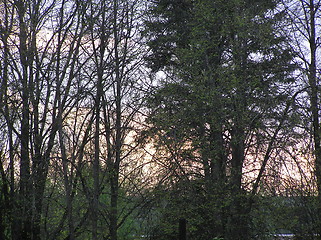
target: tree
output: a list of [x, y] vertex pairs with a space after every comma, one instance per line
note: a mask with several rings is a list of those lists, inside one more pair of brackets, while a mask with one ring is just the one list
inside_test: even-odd
[[[172, 169], [179, 177], [192, 179], [203, 174], [205, 191], [210, 201], [222, 203], [216, 210], [217, 220], [211, 219], [218, 234], [228, 239], [248, 239], [250, 221], [249, 216], [253, 198], [246, 192], [245, 171], [245, 164], [254, 159], [254, 161], [261, 164], [261, 173], [265, 170], [266, 162], [270, 160], [279, 138], [288, 122], [287, 116], [291, 108], [291, 73], [295, 68], [291, 61], [293, 57], [284, 37], [280, 33], [277, 24], [282, 16], [276, 12], [277, 2], [271, 1], [255, 1], [250, 4], [246, 1], [159, 1], [154, 4], [151, 20], [146, 23], [152, 53], [149, 58], [153, 70], [163, 69], [167, 74], [166, 80], [155, 90], [155, 94], [150, 100], [150, 108], [155, 109], [149, 118], [154, 136], [165, 146]], [[255, 194], [263, 173], [254, 178], [253, 194]], [[255, 149], [260, 149], [260, 153], [255, 156]], [[193, 172], [200, 166], [201, 172]]]
[[[117, 238], [119, 230], [138, 206], [144, 202], [143, 194], [145, 183], [139, 181], [145, 164], [140, 158], [141, 154], [138, 150], [137, 132], [141, 129], [141, 112], [146, 72], [142, 64], [145, 49], [139, 30], [144, 9], [143, 1], [130, 0], [114, 1], [5, 1], [1, 1], [0, 36], [1, 66], [0, 114], [1, 132], [5, 135], [0, 139], [1, 173], [1, 199], [3, 199], [3, 225], [0, 224], [1, 237], [15, 239], [41, 239], [43, 233], [46, 239], [86, 239]], [[138, 200], [130, 203], [129, 196]]]
[[[297, 53], [297, 58], [301, 65], [302, 76], [302, 88], [307, 89], [308, 101], [308, 106], [303, 106], [309, 109], [309, 117], [311, 124], [311, 129], [308, 129], [313, 140], [313, 151], [315, 170], [316, 182], [317, 184], [319, 207], [321, 202], [320, 194], [321, 188], [321, 147], [320, 136], [321, 136], [319, 107], [320, 103], [319, 90], [319, 80], [318, 82], [319, 74], [319, 68], [318, 55], [320, 50], [320, 46], [318, 34], [320, 31], [319, 25], [320, 19], [320, 12], [321, 2], [313, 0], [305, 1], [285, 1], [283, 2], [286, 13], [290, 23], [286, 29], [291, 37], [292, 39], [292, 46]], [[321, 210], [318, 208], [318, 216], [321, 217]], [[320, 229], [320, 222], [318, 229]]]
[[[61, 133], [63, 119], [68, 115], [68, 111], [78, 99], [70, 97], [71, 93], [78, 90], [74, 85], [75, 74], [79, 69], [75, 69], [79, 46], [79, 38], [70, 39], [67, 34], [73, 26], [77, 26], [78, 21], [73, 22], [76, 18], [76, 13], [79, 9], [79, 4], [71, 2], [76, 7], [72, 10], [68, 8], [68, 13], [63, 12], [66, 5], [65, 0], [60, 4], [56, 1], [1, 1], [3, 5], [1, 19], [1, 43], [4, 47], [1, 51], [2, 62], [1, 71], [2, 78], [1, 87], [1, 115], [6, 121], [4, 128], [7, 135], [6, 139], [8, 148], [4, 148], [6, 152], [3, 163], [4, 167], [8, 164], [8, 176], [7, 180], [10, 184], [10, 219], [11, 229], [6, 231], [6, 238], [19, 239], [41, 239], [41, 232], [43, 228], [42, 218], [44, 198], [53, 152], [56, 148], [57, 133]], [[75, 33], [81, 32], [81, 25], [74, 28]], [[59, 21], [53, 21], [54, 16]], [[5, 178], [6, 172], [1, 176]], [[71, 63], [74, 67], [69, 68]]]
[[[142, 65], [144, 50], [141, 37], [138, 31], [140, 22], [140, 18], [144, 10], [144, 4], [140, 1], [115, 1], [108, 2], [90, 1], [86, 10], [88, 29], [86, 35], [89, 40], [87, 47], [84, 52], [89, 59], [86, 68], [87, 73], [86, 77], [92, 81], [92, 90], [95, 94], [92, 102], [94, 126], [93, 127], [94, 151], [93, 161], [91, 162], [93, 182], [93, 189], [91, 193], [92, 229], [92, 238], [97, 239], [104, 236], [114, 240], [118, 239], [118, 231], [132, 211], [133, 206], [120, 206], [120, 194], [128, 188], [124, 184], [132, 185], [127, 181], [133, 177], [129, 174], [136, 174], [136, 163], [138, 142], [133, 141], [140, 127], [139, 120], [143, 97], [144, 72]], [[101, 202], [102, 194], [107, 191], [110, 196], [107, 202]], [[103, 218], [102, 212], [108, 211], [108, 221], [98, 221]], [[135, 166], [131, 173], [126, 172], [126, 165]], [[107, 223], [109, 232], [103, 230]], [[136, 191], [140, 191], [138, 184]]]

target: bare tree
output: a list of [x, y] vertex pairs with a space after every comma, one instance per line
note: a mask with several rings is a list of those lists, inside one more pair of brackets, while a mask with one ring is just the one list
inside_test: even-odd
[[[319, 206], [321, 202], [320, 191], [321, 193], [321, 143], [320, 112], [319, 113], [320, 106], [319, 85], [320, 65], [319, 61], [320, 45], [319, 36], [321, 32], [320, 26], [321, 14], [321, 2], [318, 0], [309, 0], [307, 1], [301, 0], [299, 1], [284, 1], [284, 6], [288, 17], [290, 21], [290, 25], [287, 29], [292, 37], [292, 45], [298, 54], [298, 59], [300, 62], [302, 67], [303, 83], [303, 88], [307, 87], [307, 93], [309, 97], [309, 117], [311, 120], [311, 130], [310, 134], [313, 140], [314, 149], [313, 150], [315, 170], [319, 200]], [[321, 214], [321, 208], [319, 207], [318, 213], [320, 219]]]
[[[1, 86], [1, 113], [6, 121], [6, 129], [8, 145], [8, 169], [10, 177], [10, 195], [13, 209], [11, 215], [12, 222], [11, 235], [12, 239], [41, 239], [43, 200], [52, 153], [57, 139], [57, 132], [61, 133], [62, 121], [68, 114], [70, 109], [77, 100], [77, 85], [74, 80], [76, 75], [77, 57], [80, 44], [79, 38], [74, 37], [71, 39], [69, 33], [73, 30], [73, 36], [81, 35], [80, 17], [76, 19], [76, 13], [79, 9], [79, 4], [74, 3], [74, 9], [70, 1], [68, 7], [65, 0], [59, 5], [56, 0], [50, 1], [1, 1], [3, 5], [1, 19], [1, 44], [5, 47], [1, 49], [3, 64], [1, 68], [2, 79]], [[18, 182], [19, 192], [16, 191], [16, 182]], [[19, 149], [15, 143], [19, 143]]]

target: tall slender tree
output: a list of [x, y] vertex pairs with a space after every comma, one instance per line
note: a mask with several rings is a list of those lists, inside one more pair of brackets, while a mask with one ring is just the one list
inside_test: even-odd
[[[95, 95], [93, 105], [94, 113], [94, 155], [92, 163], [93, 182], [92, 199], [92, 239], [98, 239], [105, 235], [114, 240], [118, 239], [118, 232], [124, 222], [133, 210], [130, 206], [120, 206], [122, 191], [128, 192], [122, 184], [128, 180], [124, 179], [125, 167], [130, 159], [136, 159], [135, 153], [138, 145], [133, 142], [136, 130], [140, 127], [137, 120], [142, 103], [142, 86], [144, 75], [142, 65], [144, 50], [139, 32], [140, 19], [145, 8], [141, 1], [114, 1], [107, 2], [91, 1], [87, 9], [88, 35], [90, 39], [90, 43], [86, 53], [89, 59], [87, 67], [88, 78], [93, 80]], [[108, 232], [104, 231], [101, 219], [101, 212], [108, 211]], [[109, 193], [108, 202], [101, 200], [104, 191]]]

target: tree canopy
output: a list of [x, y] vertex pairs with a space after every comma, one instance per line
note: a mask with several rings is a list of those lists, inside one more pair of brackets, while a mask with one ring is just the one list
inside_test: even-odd
[[[112, 0], [108, 1], [0, 0], [0, 239], [94, 239], [126, 240], [149, 239], [177, 239], [179, 218], [187, 220], [187, 232], [189, 239], [269, 239], [275, 234], [288, 231], [306, 240], [320, 234], [321, 217], [321, 172], [319, 66], [320, 1], [242, 0]], [[288, 223], [285, 216], [290, 216], [294, 222]]]

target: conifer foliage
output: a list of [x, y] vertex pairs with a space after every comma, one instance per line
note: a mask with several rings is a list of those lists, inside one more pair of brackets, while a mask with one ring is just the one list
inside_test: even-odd
[[[289, 112], [289, 107], [285, 103], [290, 100], [292, 79], [290, 74], [296, 68], [291, 62], [293, 56], [284, 37], [280, 33], [277, 27], [282, 19], [282, 14], [276, 14], [277, 1], [210, 1], [204, 0], [200, 1], [180, 0], [182, 1], [157, 0], [151, 13], [153, 17], [146, 24], [152, 52], [148, 59], [153, 68], [163, 70], [167, 76], [155, 90], [155, 94], [149, 100], [150, 108], [154, 109], [154, 114], [148, 117], [153, 126], [151, 130], [167, 148], [162, 149], [169, 154], [167, 160], [171, 163], [170, 167], [177, 170], [177, 178], [192, 181], [202, 179], [204, 190], [203, 201], [200, 201], [204, 208], [212, 210], [205, 213], [206, 229], [201, 235], [198, 231], [192, 239], [207, 239], [211, 236], [219, 236], [225, 239], [249, 239], [250, 234], [250, 215], [253, 198], [244, 187], [244, 168], [250, 159], [254, 159], [255, 147], [265, 149], [256, 160], [263, 171], [267, 162], [272, 161], [268, 156], [278, 139], [278, 134], [285, 125], [284, 113]], [[270, 144], [270, 149], [261, 145]], [[211, 208], [207, 205], [216, 206]]]

